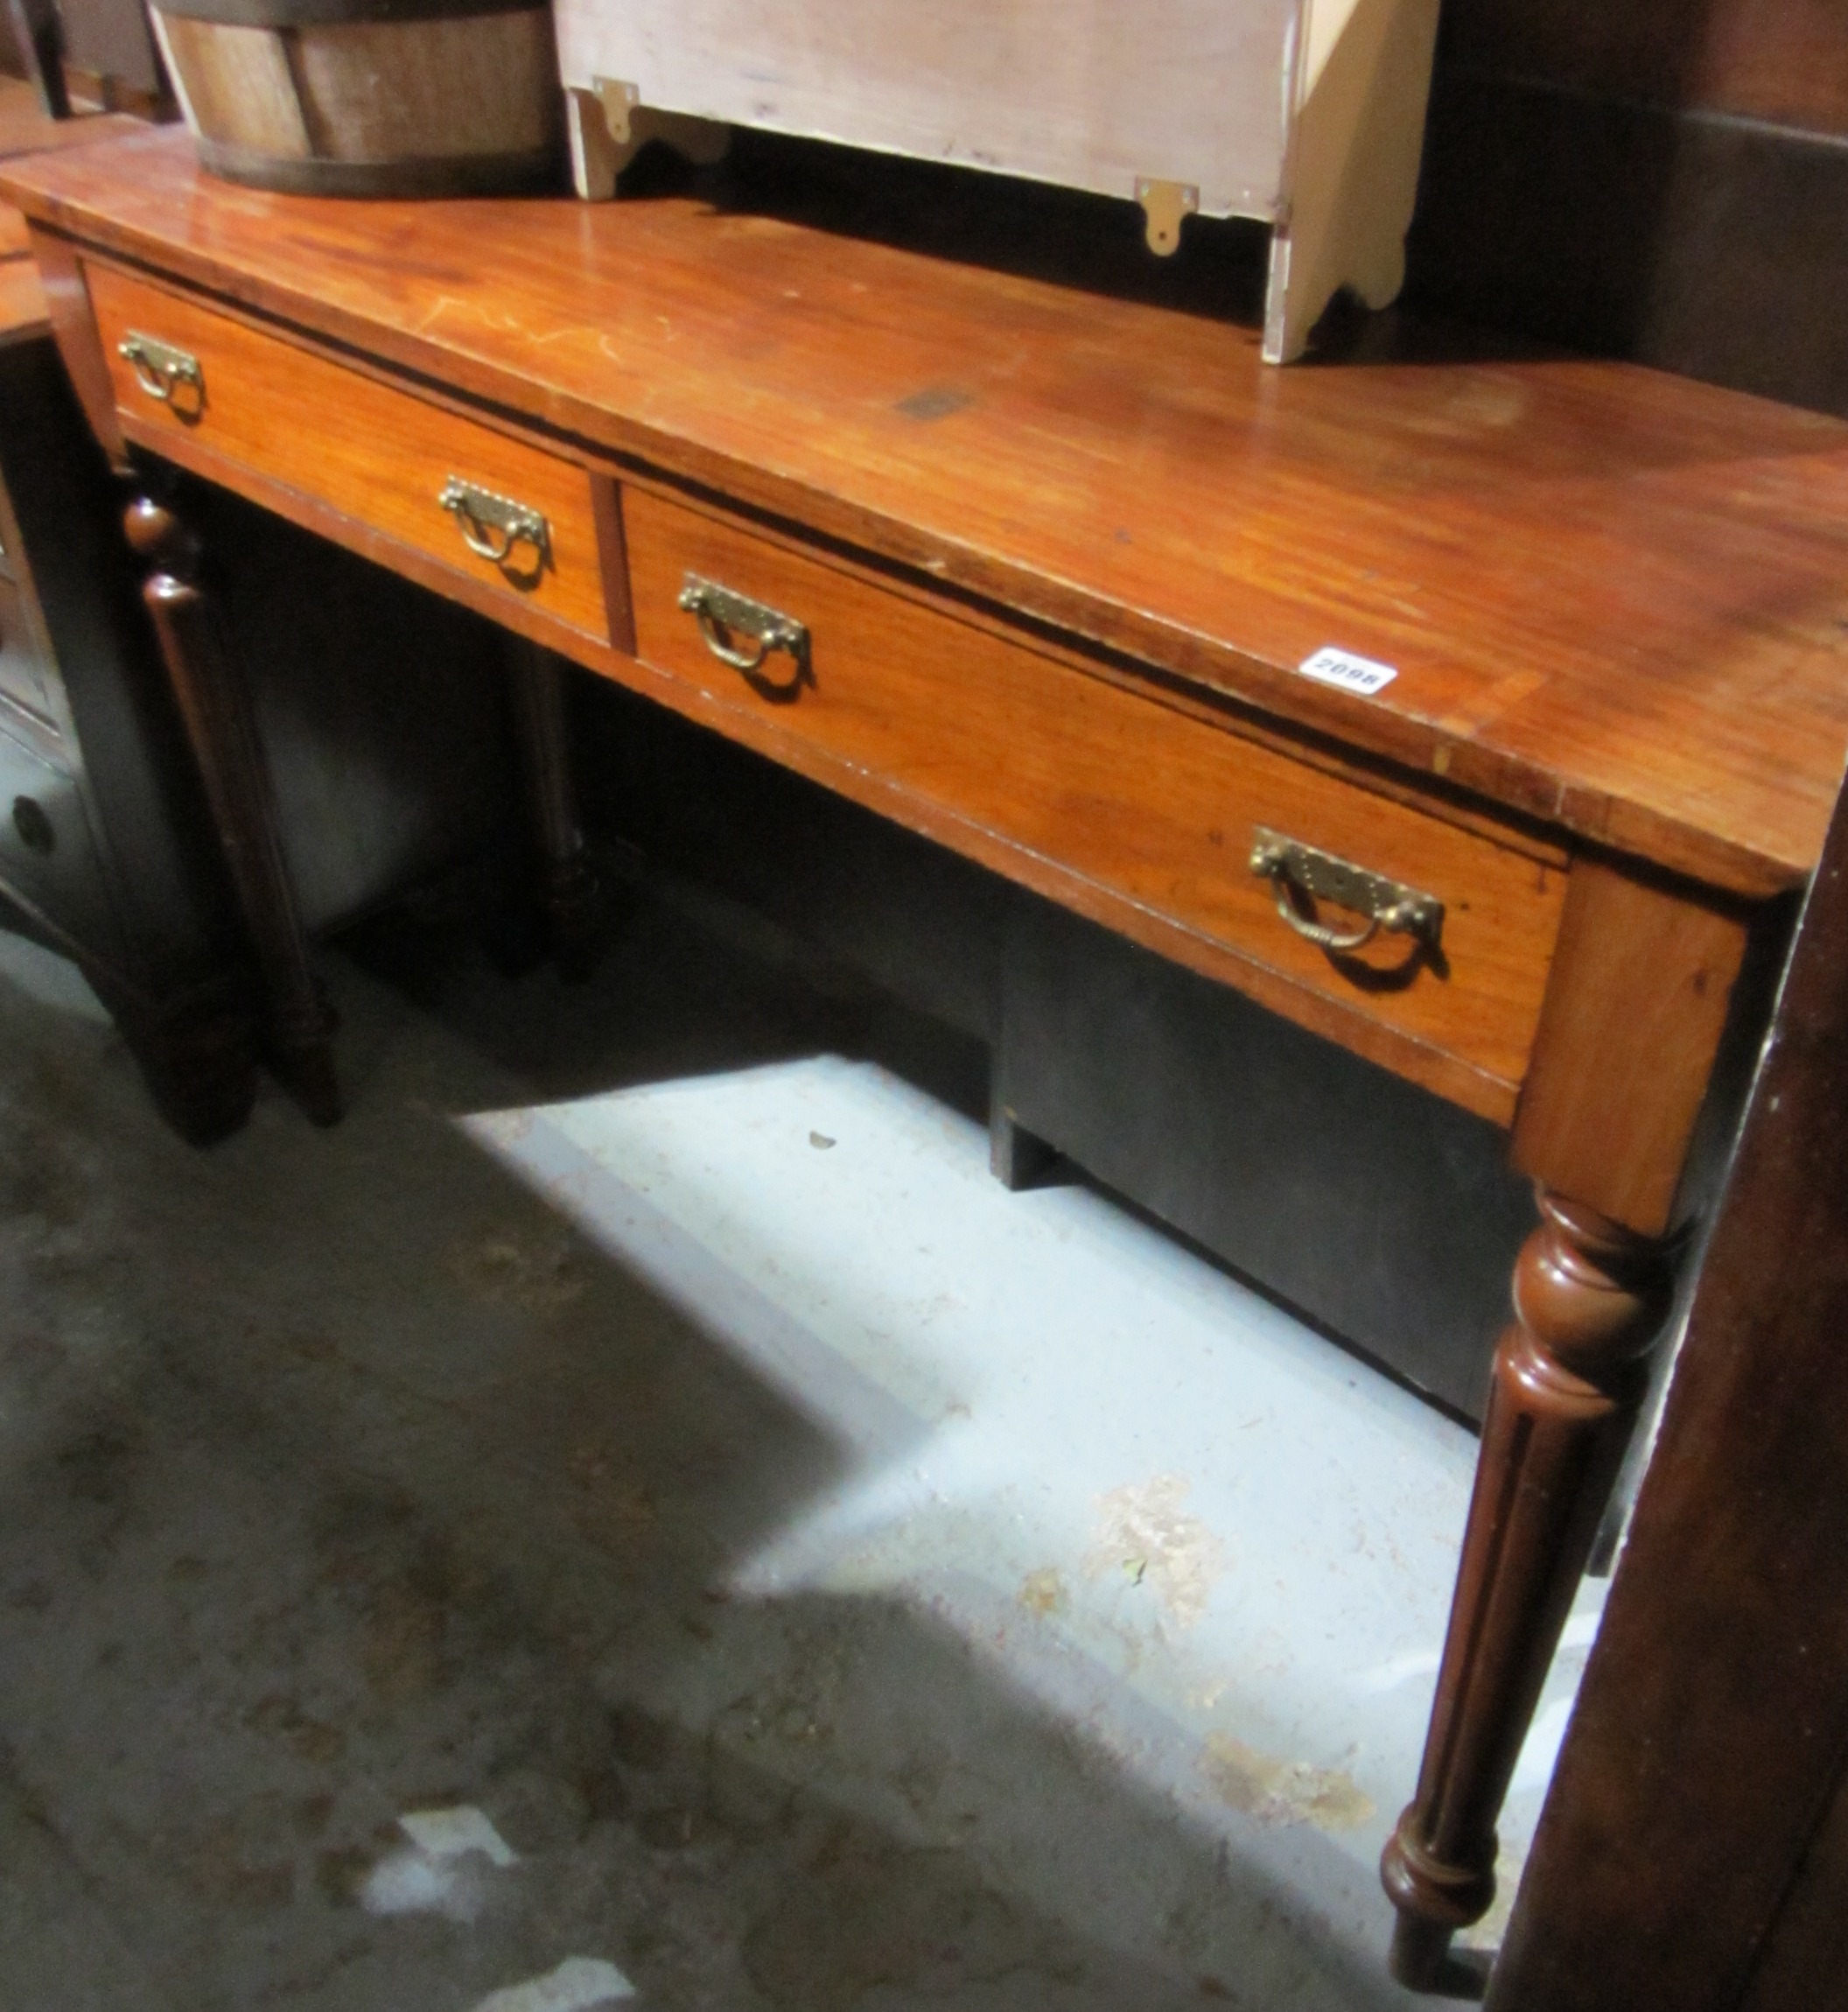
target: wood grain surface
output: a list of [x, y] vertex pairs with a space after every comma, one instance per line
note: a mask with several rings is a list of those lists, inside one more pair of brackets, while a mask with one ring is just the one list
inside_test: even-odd
[[[195, 449], [261, 473], [530, 609], [603, 641], [609, 635], [589, 477], [581, 466], [424, 402], [163, 288], [92, 262], [88, 280], [121, 421], [126, 434], [186, 463]], [[550, 562], [529, 574], [521, 564], [503, 570], [467, 550], [457, 519], [437, 501], [452, 475], [542, 511], [550, 529]], [[118, 347], [131, 331], [177, 346], [198, 358], [206, 389], [202, 405], [186, 394], [165, 403], [149, 395]]]
[[[496, 403], [567, 439], [647, 460], [1092, 640], [1586, 838], [1750, 895], [1786, 887], [1812, 866], [1848, 740], [1848, 425], [1615, 363], [1495, 355], [1492, 346], [1278, 372], [1259, 365], [1256, 329], [933, 258], [682, 197], [584, 207], [568, 200], [350, 206], [212, 185], [198, 177], [184, 136], [153, 132], [0, 172], [0, 181], [32, 218]], [[1396, 680], [1374, 699], [1312, 684], [1293, 668], [1329, 643], [1396, 667]]]
[[[638, 655], [723, 705], [756, 713], [760, 735], [822, 759], [839, 774], [879, 776], [889, 810], [967, 852], [983, 833], [1018, 853], [1007, 870], [1160, 947], [1215, 968], [1232, 952], [1240, 988], [1390, 1064], [1490, 1117], [1506, 1120], [1527, 1065], [1565, 890], [1559, 862], [1420, 813], [1112, 683], [983, 624], [714, 514], [629, 487], [623, 501]], [[1387, 934], [1348, 957], [1330, 957], [1281, 920], [1273, 887], [1249, 867], [1255, 828], [1262, 824], [1435, 895], [1446, 903], [1441, 960], [1424, 960], [1405, 936]], [[805, 676], [780, 653], [752, 680], [713, 656], [677, 598], [688, 571], [720, 582], [806, 624], [812, 642]]]
[[1813, 887], [1697, 1290], [1653, 1456], [1556, 1770], [1490, 1995], [1490, 2012], [1834, 2012], [1844, 2003], [1842, 1931], [1848, 1709], [1848, 1550], [1842, 1452], [1848, 1429], [1848, 801], [1844, 801]]
[[1582, 0], [1453, 0], [1445, 11], [1446, 58], [1522, 78], [1606, 95], [1738, 115], [1820, 133], [1848, 136], [1848, 17], [1838, 0], [1628, 0], [1622, 6], [1586, 6]]
[[1747, 923], [1735, 906], [1702, 899], [1697, 889], [1658, 885], [1589, 856], [1574, 862], [1556, 956], [1558, 982], [1549, 993], [1532, 1072], [1525, 1086], [1512, 1143], [1516, 1167], [1639, 1233], [1656, 1235], [1669, 1228], [1682, 1172], [1746, 947]]

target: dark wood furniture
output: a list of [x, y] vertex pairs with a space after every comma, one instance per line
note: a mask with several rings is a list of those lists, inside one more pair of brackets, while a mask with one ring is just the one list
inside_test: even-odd
[[1835, 0], [1634, 0], [1619, 8], [1576, 0], [1444, 0], [1417, 222], [1409, 248], [1412, 295], [1481, 320], [1848, 416], [1848, 320], [1822, 308], [1844, 285], [1843, 215], [1848, 213], [1848, 14]]
[[[234, 1129], [249, 1111], [262, 1020], [252, 952], [124, 538], [118, 489], [60, 362], [22, 214], [0, 205], [0, 920], [77, 960], [109, 1009], [162, 1110], [187, 1138], [202, 1142]], [[466, 859], [503, 901], [508, 876], [484, 854], [519, 850], [503, 817], [505, 647], [489, 626], [225, 495], [202, 489], [193, 496], [218, 543], [239, 554], [226, 599], [232, 652], [261, 660], [264, 674], [248, 723], [266, 750], [260, 768], [279, 810], [269, 825], [276, 888], [291, 902], [299, 932], [328, 930]], [[45, 117], [23, 83], [0, 79], [0, 154], [78, 148], [142, 129], [122, 116]]]
[[1724, 1202], [1715, 1223], [1655, 1453], [1513, 1918], [1492, 2003], [1563, 2012], [1623, 2012], [1643, 2004], [1673, 2012], [1820, 2012], [1844, 2002], [1844, 1876], [1848, 1875], [1848, 1534], [1840, 1509], [1842, 1448], [1848, 1437], [1848, 798], [1843, 801], [1810, 894]]
[[248, 1113], [255, 1087], [255, 999], [242, 978], [237, 929], [207, 826], [154, 653], [140, 622], [109, 480], [71, 398], [41, 312], [36, 322], [0, 333], [0, 919], [77, 960], [111, 1012], [162, 1109], [186, 1136], [201, 1143], [235, 1128]]
[[[236, 926], [206, 819], [139, 609], [108, 470], [71, 392], [52, 338], [45, 299], [18, 212], [0, 208], [0, 918], [79, 961], [115, 1018], [161, 1108], [186, 1136], [203, 1142], [235, 1127], [248, 1113], [255, 1085], [255, 999], [243, 976]], [[0, 147], [24, 148], [124, 130], [125, 121], [74, 120], [55, 127], [18, 102], [18, 86], [0, 106]]]
[[[178, 464], [482, 612], [512, 634], [718, 729], [1501, 1125], [1542, 1197], [1500, 1357], [1424, 1774], [1386, 1857], [1402, 1976], [1441, 1984], [1449, 1937], [1491, 1897], [1496, 1812], [1642, 1386], [1643, 1358], [1665, 1304], [1689, 1149], [1746, 952], [1778, 938], [1819, 848], [1848, 736], [1848, 425], [1620, 366], [1452, 347], [1290, 373], [1263, 369], [1253, 330], [942, 261], [692, 200], [356, 206], [270, 196], [200, 180], [183, 137], [158, 134], [12, 170], [0, 183], [26, 211], [71, 374], [118, 466]], [[136, 506], [171, 670], [189, 712], [299, 1080], [326, 1082], [325, 1038], [303, 1015], [308, 959], [273, 872], [236, 666], [214, 644], [172, 513]], [[1329, 687], [1298, 669], [1329, 645], [1397, 671], [1371, 696]], [[1278, 857], [1270, 833], [1379, 879]], [[574, 838], [568, 817], [555, 834], [564, 882]]]

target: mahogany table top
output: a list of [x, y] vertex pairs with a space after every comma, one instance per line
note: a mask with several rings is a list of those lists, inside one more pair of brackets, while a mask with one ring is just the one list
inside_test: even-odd
[[[185, 132], [162, 129], [5, 165], [0, 187], [37, 222], [480, 399], [600, 454], [638, 458], [1215, 691], [1568, 831], [1752, 896], [1791, 885], [1813, 867], [1848, 748], [1848, 424], [1625, 364], [1480, 346], [1277, 370], [1260, 363], [1256, 327], [933, 256], [682, 194], [589, 206], [570, 198], [361, 204], [264, 193], [201, 177]], [[1326, 689], [1293, 668], [1328, 645], [1396, 668], [1376, 697]]]

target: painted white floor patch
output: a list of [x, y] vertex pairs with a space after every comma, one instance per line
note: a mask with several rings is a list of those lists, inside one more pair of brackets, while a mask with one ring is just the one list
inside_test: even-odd
[[488, 1894], [481, 1868], [469, 1861], [484, 1857], [493, 1868], [502, 1871], [517, 1864], [517, 1857], [484, 1812], [472, 1805], [403, 1813], [398, 1820], [413, 1847], [395, 1853], [373, 1868], [360, 1889], [360, 1901], [368, 1911], [382, 1917], [432, 1912], [463, 1924], [479, 1917]]
[[437, 1859], [458, 1857], [479, 1851], [498, 1868], [505, 1868], [517, 1862], [517, 1854], [508, 1847], [486, 1813], [472, 1805], [405, 1813], [399, 1818], [400, 1826], [424, 1854]]
[[388, 1856], [372, 1868], [360, 1890], [360, 1902], [368, 1912], [382, 1917], [432, 1913], [465, 1924], [477, 1919], [486, 1901], [485, 1883], [477, 1867], [463, 1861], [435, 1859], [415, 1848], [405, 1848]]
[[614, 1965], [601, 1959], [572, 1956], [548, 1974], [492, 1992], [478, 2003], [473, 2012], [587, 2012], [589, 2008], [635, 1996], [634, 1987]]
[[[1390, 1824], [1415, 1782], [1476, 1455], [1474, 1437], [1160, 1233], [1080, 1187], [1010, 1194], [989, 1175], [986, 1132], [874, 1065], [821, 1056], [464, 1118], [463, 1128], [777, 1395], [833, 1449], [836, 1468], [726, 1570], [733, 1599], [864, 1596], [920, 1609], [961, 1636], [1031, 1708], [1077, 1726], [1152, 1794], [1309, 1908], [1370, 1980], [1391, 1927], [1376, 1867]], [[1551, 1750], [1595, 1623], [1596, 1593], [1587, 1588], [1501, 1834], [1511, 1864], [1530, 1835]]]

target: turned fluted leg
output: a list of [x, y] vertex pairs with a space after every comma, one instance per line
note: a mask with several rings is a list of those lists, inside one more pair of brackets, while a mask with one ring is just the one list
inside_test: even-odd
[[562, 666], [549, 652], [522, 640], [509, 637], [507, 657], [530, 819], [541, 859], [541, 900], [547, 919], [555, 961], [567, 978], [588, 978], [602, 953], [607, 931], [605, 898], [585, 846], [570, 763]]
[[1394, 1975], [1418, 1989], [1444, 1988], [1453, 1932], [1482, 1917], [1494, 1896], [1497, 1818], [1567, 1612], [1594, 1539], [1644, 1383], [1643, 1359], [1666, 1313], [1670, 1273], [1664, 1246], [1544, 1188], [1538, 1195], [1542, 1223], [1522, 1250], [1514, 1275], [1515, 1318], [1500, 1344], [1443, 1659], [1418, 1789], [1382, 1856], [1382, 1879], [1400, 1917], [1391, 1954]]
[[130, 545], [150, 567], [142, 592], [202, 777], [264, 991], [266, 1048], [274, 1071], [312, 1119], [323, 1125], [338, 1120], [340, 1106], [331, 1044], [333, 1020], [316, 982], [291, 877], [282, 845], [270, 779], [246, 682], [227, 638], [217, 608], [200, 585], [199, 542], [167, 504], [145, 494], [130, 504], [125, 521]]

